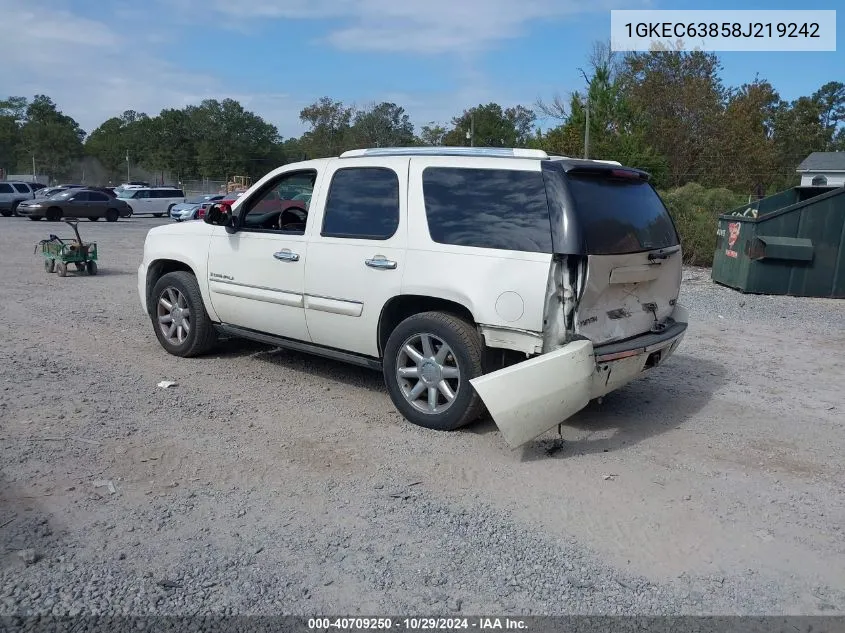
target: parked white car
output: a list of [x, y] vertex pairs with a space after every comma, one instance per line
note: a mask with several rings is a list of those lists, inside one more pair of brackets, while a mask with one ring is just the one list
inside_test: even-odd
[[[138, 276], [139, 297], [163, 348], [177, 356], [195, 356], [211, 350], [218, 332], [317, 354], [382, 370], [394, 406], [411, 422], [431, 429], [454, 430], [476, 419], [486, 407], [510, 446], [518, 446], [548, 431], [588, 404], [665, 361], [677, 348], [687, 329], [687, 311], [677, 304], [681, 280], [681, 250], [675, 226], [646, 173], [611, 162], [549, 157], [542, 151], [468, 148], [384, 148], [348, 151], [339, 157], [288, 164], [266, 175], [230, 207], [215, 203], [202, 221], [157, 227], [148, 232]], [[310, 203], [293, 199], [311, 193]]]
[[130, 205], [133, 215], [144, 214], [150, 214], [156, 217], [161, 217], [169, 213], [175, 205], [186, 202], [185, 194], [182, 189], [167, 187], [133, 187], [116, 190], [118, 197]]

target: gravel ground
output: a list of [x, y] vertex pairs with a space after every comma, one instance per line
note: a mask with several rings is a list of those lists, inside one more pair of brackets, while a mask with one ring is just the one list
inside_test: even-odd
[[[845, 302], [742, 295], [710, 283], [707, 270], [686, 270], [682, 300], [694, 320], [683, 346], [666, 365], [585, 410], [562, 429], [512, 452], [488, 419], [456, 434], [437, 433], [411, 426], [395, 413], [378, 373], [246, 342], [225, 341], [215, 353], [202, 359], [175, 359], [160, 348], [138, 304], [135, 275], [146, 231], [163, 220], [144, 219], [80, 225], [83, 236], [99, 242], [101, 273], [95, 277], [46, 275], [32, 245], [66, 226], [0, 218], [0, 325], [5, 343], [0, 350], [0, 615], [65, 614], [821, 614], [845, 613], [845, 491], [843, 402]], [[178, 382], [167, 390], [156, 386], [161, 379]]]

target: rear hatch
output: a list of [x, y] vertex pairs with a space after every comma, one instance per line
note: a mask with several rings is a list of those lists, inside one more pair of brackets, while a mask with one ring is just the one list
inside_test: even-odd
[[663, 322], [671, 315], [679, 294], [682, 274], [682, 258], [678, 235], [668, 211], [643, 172], [607, 166], [589, 166], [567, 170], [564, 178], [571, 206], [577, 219], [587, 264], [580, 283], [575, 315], [575, 331], [598, 345], [620, 341], [653, 331], [660, 331]]

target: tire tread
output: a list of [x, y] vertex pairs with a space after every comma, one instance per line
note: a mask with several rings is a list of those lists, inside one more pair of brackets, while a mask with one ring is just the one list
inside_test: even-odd
[[[157, 301], [160, 286], [180, 284], [191, 305], [191, 313], [195, 335], [191, 344], [187, 349], [180, 351], [174, 351], [165, 347], [168, 352], [175, 355], [188, 358], [203, 355], [212, 349], [217, 341], [217, 333], [206, 311], [202, 296], [195, 276], [191, 273], [184, 271], [175, 271], [166, 274], [159, 278], [154, 286], [152, 296], [154, 301]], [[159, 332], [155, 304], [150, 306], [150, 316], [157, 338], [159, 337]]]

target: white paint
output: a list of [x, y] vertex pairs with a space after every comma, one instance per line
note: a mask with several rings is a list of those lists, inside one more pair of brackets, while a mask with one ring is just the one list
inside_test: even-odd
[[580, 339], [557, 350], [471, 380], [472, 385], [478, 393], [508, 444], [515, 448], [535, 438], [572, 415], [586, 406], [590, 398], [592, 379], [595, 368], [592, 343]]
[[511, 322], [518, 321], [524, 313], [524, 303], [521, 296], [516, 292], [512, 291], [508, 291], [501, 294], [498, 298], [495, 306], [496, 312], [504, 321]]
[[[647, 253], [617, 255], [589, 256], [585, 283], [576, 313], [576, 330], [593, 341], [596, 345], [629, 338], [649, 331], [656, 316], [643, 308], [643, 304], [653, 303], [657, 305], [657, 321], [664, 321], [672, 312], [671, 300], [677, 299], [682, 275], [682, 255], [680, 250], [658, 263], [649, 264]], [[620, 311], [627, 316], [612, 319], [609, 313]]]

